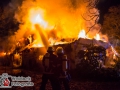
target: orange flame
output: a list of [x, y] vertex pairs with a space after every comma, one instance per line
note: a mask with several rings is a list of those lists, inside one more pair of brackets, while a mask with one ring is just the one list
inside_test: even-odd
[[44, 10], [43, 10], [39, 8], [40, 9], [36, 8], [38, 9], [34, 8], [31, 8], [29, 12], [29, 18], [28, 18], [33, 26], [35, 25], [33, 24], [38, 24], [42, 26], [40, 27], [46, 28], [47, 24], [43, 18], [45, 17], [43, 17], [44, 15]]
[[4, 57], [6, 54], [6, 52], [1, 52], [0, 55], [0, 57]]
[[32, 22], [35, 24], [39, 24], [43, 27], [46, 28], [47, 26], [47, 24], [40, 15], [41, 14], [38, 14], [35, 19], [36, 20]]
[[86, 35], [85, 30], [81, 30], [78, 36], [78, 38], [86, 38]]
[[16, 60], [20, 59], [20, 55], [21, 54], [17, 53], [15, 54], [14, 55], [14, 60]]
[[[86, 5], [88, 4], [86, 3], [78, 3], [83, 6], [80, 7], [76, 9], [78, 10], [72, 10], [72, 13], [70, 8], [66, 7], [67, 6], [61, 3], [64, 3], [60, 0], [50, 1], [51, 2], [46, 1], [48, 0], [42, 1], [37, 0], [33, 2], [34, 1], [25, 0], [25, 1], [21, 7], [20, 12], [17, 14], [16, 12], [15, 18], [18, 20], [23, 22], [24, 23], [20, 25], [20, 29], [19, 30], [18, 35], [16, 35], [17, 39], [21, 39], [20, 38], [29, 36], [30, 34], [34, 34], [34, 40], [31, 46], [36, 47], [40, 47], [44, 46], [46, 47], [50, 45], [62, 43], [64, 43], [59, 41], [62, 39], [66, 39], [70, 38], [74, 39], [83, 38], [87, 38], [85, 31], [86, 30], [81, 30], [80, 34], [79, 31], [81, 27], [85, 29], [87, 29], [87, 27], [90, 27], [92, 22], [94, 22], [94, 20], [89, 22], [86, 22], [80, 14], [86, 13], [84, 17], [88, 18], [86, 11], [88, 11]], [[30, 5], [32, 6], [24, 8], [27, 5], [31, 4]], [[50, 4], [48, 6], [47, 2], [48, 3]], [[93, 12], [95, 11], [93, 10], [92, 10]], [[97, 27], [100, 25], [96, 26]], [[63, 42], [66, 43], [68, 42]], [[73, 31], [74, 29], [74, 33]], [[22, 35], [19, 35], [20, 34]]]
[[95, 37], [93, 37], [97, 40], [100, 40], [100, 35], [98, 34], [97, 33]]
[[32, 45], [32, 47], [43, 47], [43, 45], [41, 44], [36, 44]]

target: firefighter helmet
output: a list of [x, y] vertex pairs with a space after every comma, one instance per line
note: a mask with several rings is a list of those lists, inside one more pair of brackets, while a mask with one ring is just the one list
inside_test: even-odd
[[67, 59], [67, 55], [65, 55], [64, 54], [63, 59]]
[[53, 47], [51, 45], [49, 48], [48, 46], [47, 52], [54, 52], [55, 51]]
[[59, 54], [64, 54], [64, 51], [62, 47], [58, 47], [56, 50], [56, 53]]

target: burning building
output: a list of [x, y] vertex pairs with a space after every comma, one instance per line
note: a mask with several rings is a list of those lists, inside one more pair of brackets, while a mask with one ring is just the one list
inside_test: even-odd
[[[80, 36], [80, 38], [76, 40], [72, 39], [73, 40], [68, 40], [68, 41], [64, 39], [65, 40], [61, 40], [61, 42], [54, 43], [54, 45], [52, 45], [55, 49], [59, 46], [62, 46], [64, 48], [65, 52], [65, 53], [68, 57], [69, 61], [70, 60], [72, 70], [74, 68], [83, 61], [87, 61], [95, 65], [96, 65], [97, 62], [97, 66], [94, 67], [98, 67], [99, 62], [102, 62], [103, 67], [106, 63], [106, 50], [111, 46], [108, 43], [103, 41], [94, 39], [82, 38]], [[33, 67], [38, 65], [39, 66], [41, 62], [43, 56], [46, 52], [46, 47], [41, 46], [37, 46], [37, 47], [32, 43], [28, 43], [25, 47], [21, 48], [20, 47], [15, 49], [15, 56], [17, 52], [18, 53], [21, 53], [22, 59], [22, 66], [26, 68], [30, 68], [32, 65]]]
[[[49, 0], [51, 1], [46, 0], [24, 0], [21, 5], [16, 12], [15, 15], [16, 20], [22, 24], [19, 25], [19, 29], [12, 38], [11, 40], [13, 40], [14, 48], [11, 52], [14, 54], [20, 54], [21, 56], [18, 55], [19, 58], [16, 58], [20, 60], [22, 59], [22, 63], [23, 67], [29, 67], [32, 65], [35, 66], [37, 62], [39, 62], [45, 53], [48, 46], [52, 45], [56, 48], [57, 46], [61, 46], [65, 48], [65, 53], [67, 54], [69, 59], [74, 63], [73, 67], [79, 62], [81, 58], [79, 54], [81, 53], [80, 50], [82, 51], [86, 51], [84, 59], [89, 58], [85, 56], [88, 54], [91, 55], [87, 52], [91, 52], [95, 57], [99, 56], [101, 55], [103, 63], [104, 61], [105, 63], [106, 53], [106, 49], [111, 46], [107, 43], [108, 41], [100, 32], [98, 35], [98, 31], [102, 28], [101, 27], [97, 22], [99, 18], [99, 11], [95, 8], [96, 0]], [[92, 51], [95, 53], [92, 53], [91, 48], [95, 46], [95, 50]], [[101, 51], [97, 52], [96, 52], [100, 47]], [[92, 56], [89, 56], [90, 60]], [[18, 63], [21, 65], [21, 62]], [[28, 66], [27, 65], [27, 64], [31, 64]], [[99, 59], [95, 59], [96, 61]]]

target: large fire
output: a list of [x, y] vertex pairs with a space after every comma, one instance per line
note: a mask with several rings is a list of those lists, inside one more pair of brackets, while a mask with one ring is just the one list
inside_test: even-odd
[[[79, 33], [78, 38], [86, 38], [91, 39], [91, 37], [88, 37], [86, 34], [85, 30], [81, 30]], [[101, 40], [99, 33], [98, 35], [97, 33], [95, 37], [94, 35], [94, 39], [99, 40]]]
[[[16, 12], [15, 15], [16, 20], [21, 23], [18, 30], [12, 38], [11, 41], [12, 41], [14, 45], [10, 53], [14, 52], [15, 49], [21, 47], [20, 51], [19, 49], [20, 52], [28, 48], [28, 49], [32, 47], [36, 48], [39, 47], [43, 47], [47, 48], [48, 46], [53, 45], [64, 44], [72, 42], [72, 40], [74, 41], [78, 40], [79, 42], [79, 38], [84, 38], [84, 40], [91, 39], [96, 39], [95, 41], [99, 40], [103, 40], [103, 39], [102, 35], [99, 33], [98, 35], [98, 32], [101, 28], [102, 27], [98, 24], [96, 23], [95, 25], [96, 18], [90, 19], [90, 18], [94, 13], [94, 16], [99, 16], [99, 12], [94, 6], [93, 10], [92, 8], [88, 9], [89, 8], [88, 5], [92, 4], [92, 3], [88, 1], [93, 1], [93, 4], [95, 0], [86, 0], [86, 2], [83, 0], [75, 0], [76, 2], [73, 3], [74, 0], [24, 0], [23, 1], [21, 5]], [[8, 54], [4, 52], [2, 52], [1, 54], [0, 52], [0, 57], [4, 57]], [[115, 48], [111, 47], [115, 55], [117, 54], [114, 49]], [[14, 58], [18, 58], [20, 56], [16, 54]], [[42, 57], [40, 55], [39, 59], [41, 60]], [[43, 52], [44, 52], [44, 50], [40, 50]], [[104, 40], [104, 41], [108, 41], [106, 40]], [[109, 56], [111, 56], [110, 53]], [[88, 40], [91, 41], [93, 40]]]
[[[23, 2], [21, 8], [20, 6], [20, 11], [19, 11], [15, 14], [15, 18], [19, 21], [23, 22], [22, 23], [16, 35], [16, 39], [19, 41], [22, 37], [28, 38], [31, 35], [33, 35], [33, 39], [32, 46], [35, 47], [43, 47], [43, 46], [47, 47], [54, 44], [55, 45], [61, 43], [66, 43], [70, 41], [61, 42], [62, 39], [68, 39], [72, 38], [77, 39], [81, 37], [84, 38], [88, 38], [86, 35], [85, 31], [88, 31], [87, 27], [88, 27], [94, 23], [94, 20], [89, 21], [89, 22], [85, 20], [84, 19], [82, 16], [83, 13], [86, 19], [90, 18], [89, 17], [88, 13], [85, 12], [88, 12], [88, 8], [87, 6], [89, 2], [79, 1], [76, 2], [77, 7], [75, 8], [71, 1], [65, 0], [53, 0], [48, 2], [48, 0], [43, 0], [45, 1], [39, 0], [32, 1], [26, 0], [24, 1]], [[90, 11], [96, 14], [100, 14], [99, 13], [97, 9], [93, 8], [94, 9]], [[91, 35], [89, 38], [94, 38], [95, 35]], [[81, 28], [84, 28], [84, 30], [81, 30]], [[95, 32], [99, 30], [92, 29], [96, 31]], [[99, 26], [94, 26], [97, 27]], [[26, 7], [27, 6], [29, 7]]]

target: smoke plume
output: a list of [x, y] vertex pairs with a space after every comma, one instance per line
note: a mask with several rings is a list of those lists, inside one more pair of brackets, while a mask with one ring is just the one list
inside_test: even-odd
[[[20, 41], [18, 40], [24, 37], [28, 37], [31, 34], [33, 34], [35, 39], [37, 39], [43, 44], [48, 44], [48, 41], [43, 41], [45, 40], [53, 39], [72, 38], [77, 38], [79, 34], [79, 32], [83, 29], [87, 32], [89, 31], [89, 27], [91, 27], [95, 23], [98, 21], [99, 17], [94, 17], [92, 20], [90, 17], [91, 14], [98, 15], [99, 15], [99, 11], [94, 7], [91, 8], [90, 9], [88, 5], [90, 4], [89, 0], [49, 0], [15, 0], [17, 1], [12, 0], [12, 1], [10, 4], [10, 6], [14, 8], [17, 7], [17, 9], [15, 12], [15, 19], [20, 23], [19, 28], [15, 34], [15, 39], [17, 39], [13, 41]], [[96, 35], [92, 35], [100, 30], [100, 26], [101, 25], [97, 24], [90, 30], [89, 35], [91, 37], [95, 36]], [[37, 25], [39, 22], [39, 26], [35, 27], [36, 22], [37, 20]], [[44, 32], [45, 36], [41, 33], [42, 32]], [[93, 4], [95, 0], [92, 0]], [[41, 35], [45, 37], [43, 37], [41, 39]], [[38, 22], [37, 19], [40, 19]], [[47, 46], [49, 45], [44, 45]], [[41, 28], [38, 28], [39, 27]]]

